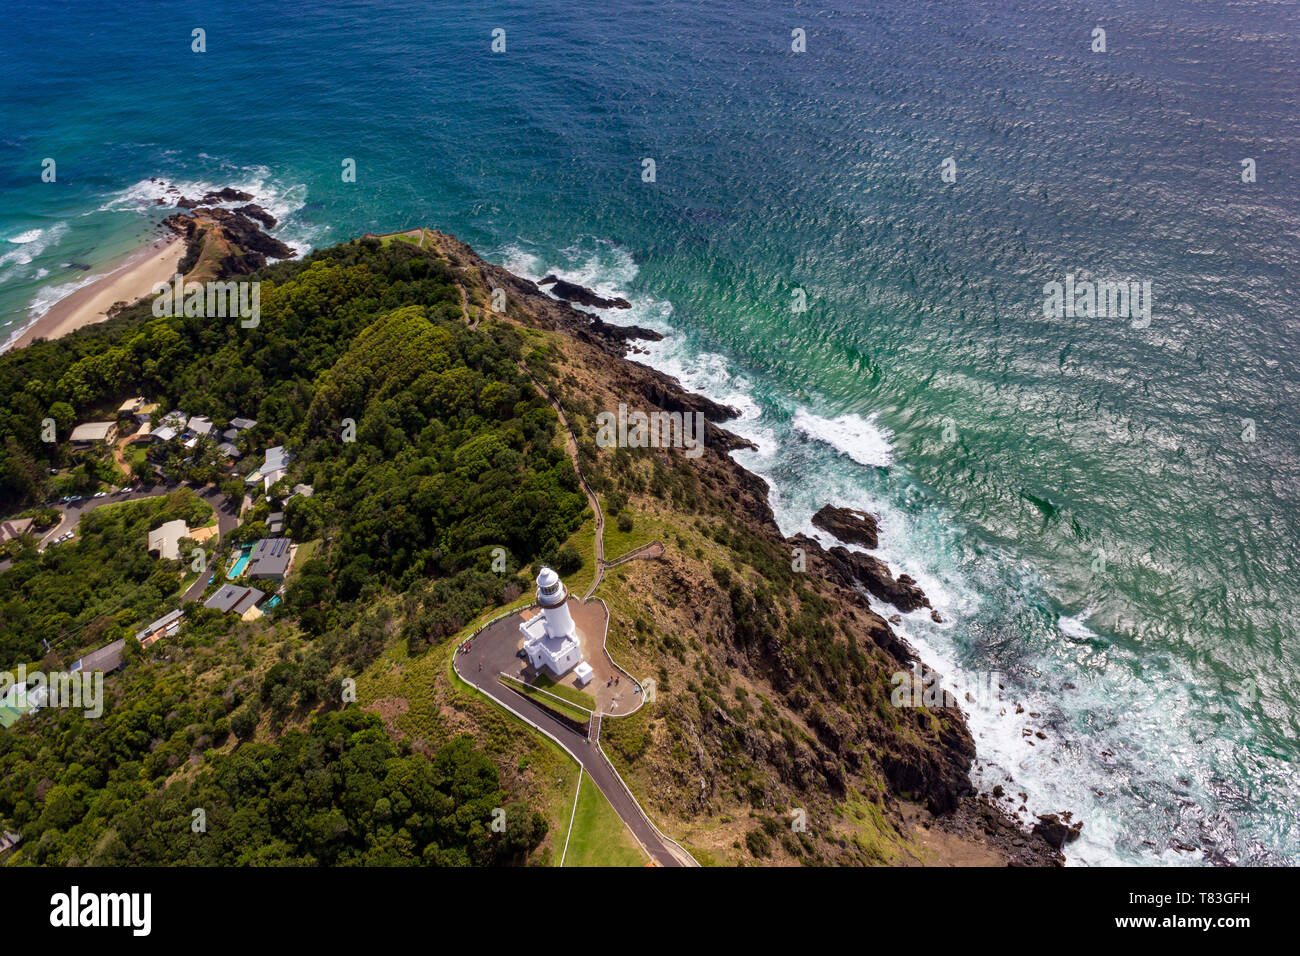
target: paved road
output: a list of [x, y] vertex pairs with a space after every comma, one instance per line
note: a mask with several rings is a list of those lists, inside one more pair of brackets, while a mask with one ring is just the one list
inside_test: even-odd
[[[531, 722], [561, 744], [579, 763], [591, 779], [595, 783], [650, 857], [661, 866], [693, 866], [697, 863], [682, 849], [664, 838], [650, 822], [633, 796], [616, 773], [596, 742], [553, 717], [549, 711], [503, 685], [498, 679], [498, 672], [489, 666], [479, 671], [479, 650], [472, 645], [469, 652], [455, 654], [454, 666], [460, 676], [500, 705]], [[486, 645], [495, 645], [507, 639], [509, 635], [489, 634], [489, 630], [498, 628], [517, 629], [517, 619], [514, 615], [490, 625], [473, 640], [474, 645], [483, 637]], [[598, 738], [598, 724], [594, 738]]]

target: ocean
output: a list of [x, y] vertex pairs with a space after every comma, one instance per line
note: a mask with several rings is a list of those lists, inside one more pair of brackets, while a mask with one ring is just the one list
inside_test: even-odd
[[[811, 514], [828, 502], [880, 513], [883, 558], [918, 580], [944, 619], [907, 614], [897, 629], [961, 691], [981, 753], [974, 775], [986, 790], [1002, 783], [1026, 815], [1067, 810], [1086, 824], [1067, 854], [1071, 864], [1300, 864], [1300, 635], [1300, 323], [1294, 310], [1300, 266], [1300, 3], [1038, 0], [778, 3], [500, 2], [474, 9], [443, 3], [4, 3], [0, 47], [0, 340], [150, 235], [161, 215], [159, 177], [188, 195], [228, 185], [248, 189], [283, 222], [274, 232], [302, 252], [373, 232], [426, 225], [457, 235], [491, 259], [536, 279], [549, 270], [635, 304], [607, 317], [666, 332], [646, 360], [744, 412], [733, 428], [759, 446], [736, 457], [767, 480], [782, 531], [812, 533]], [[1047, 309], [1050, 283], [1150, 283], [1149, 317], [1103, 297], [1101, 308]], [[206, 53], [192, 52], [192, 30], [205, 30]], [[56, 160], [56, 181], [41, 181], [44, 159]], [[341, 179], [344, 160], [356, 160], [356, 182]]]

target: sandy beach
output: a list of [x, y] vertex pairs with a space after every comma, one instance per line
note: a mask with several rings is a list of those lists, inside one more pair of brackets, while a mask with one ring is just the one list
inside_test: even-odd
[[102, 321], [107, 317], [107, 311], [117, 302], [132, 303], [149, 294], [157, 283], [171, 280], [185, 251], [185, 242], [178, 237], [168, 237], [154, 241], [108, 273], [61, 299], [44, 315], [31, 324], [8, 348], [20, 348], [39, 338], [56, 339], [82, 327]]

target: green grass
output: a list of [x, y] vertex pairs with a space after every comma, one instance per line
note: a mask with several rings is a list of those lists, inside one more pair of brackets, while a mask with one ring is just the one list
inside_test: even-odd
[[633, 550], [656, 540], [667, 540], [670, 526], [664, 521], [638, 514], [630, 509], [625, 512], [633, 517], [633, 529], [628, 532], [621, 532], [618, 528], [618, 518], [605, 514], [604, 550], [606, 561], [613, 561]]
[[881, 808], [856, 791], [851, 791], [846, 800], [837, 809], [837, 816], [850, 827], [849, 837], [868, 863], [887, 865], [897, 860], [902, 853], [905, 842], [885, 817]]
[[574, 547], [582, 558], [583, 564], [582, 568], [568, 577], [565, 581], [566, 587], [571, 594], [580, 596], [585, 593], [595, 576], [595, 520], [588, 510], [586, 518], [578, 529], [565, 543]]
[[[501, 676], [497, 679], [506, 687], [516, 690], [538, 703], [540, 706], [574, 720], [585, 723], [590, 719], [591, 714], [563, 699], [559, 699], [542, 692], [539, 688]], [[555, 688], [545, 688], [553, 693]]]
[[299, 545], [296, 553], [294, 564], [294, 570], [301, 568], [314, 554], [321, 544], [321, 540], [318, 538], [303, 543]]
[[593, 695], [578, 690], [567, 685], [557, 683], [544, 675], [539, 674], [534, 680], [534, 686], [542, 688], [550, 693], [563, 698], [589, 711], [594, 711], [596, 707], [596, 701]]
[[609, 802], [587, 775], [582, 774], [568, 847], [564, 860], [565, 867], [623, 867], [644, 866], [648, 859]]

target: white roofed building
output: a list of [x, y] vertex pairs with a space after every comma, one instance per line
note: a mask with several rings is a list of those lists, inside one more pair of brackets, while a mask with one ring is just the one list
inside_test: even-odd
[[92, 422], [78, 425], [72, 432], [70, 436], [70, 441], [75, 444], [81, 444], [112, 443], [117, 436], [117, 422]]
[[180, 560], [179, 545], [180, 539], [187, 536], [188, 530], [186, 522], [180, 518], [166, 523], [150, 531], [148, 537], [148, 552], [157, 553], [161, 559]]
[[524, 649], [530, 664], [536, 671], [548, 670], [557, 678], [582, 663], [582, 654], [575, 625], [567, 607], [567, 590], [556, 572], [545, 566], [537, 578], [537, 602], [542, 612], [519, 626], [524, 639]]

